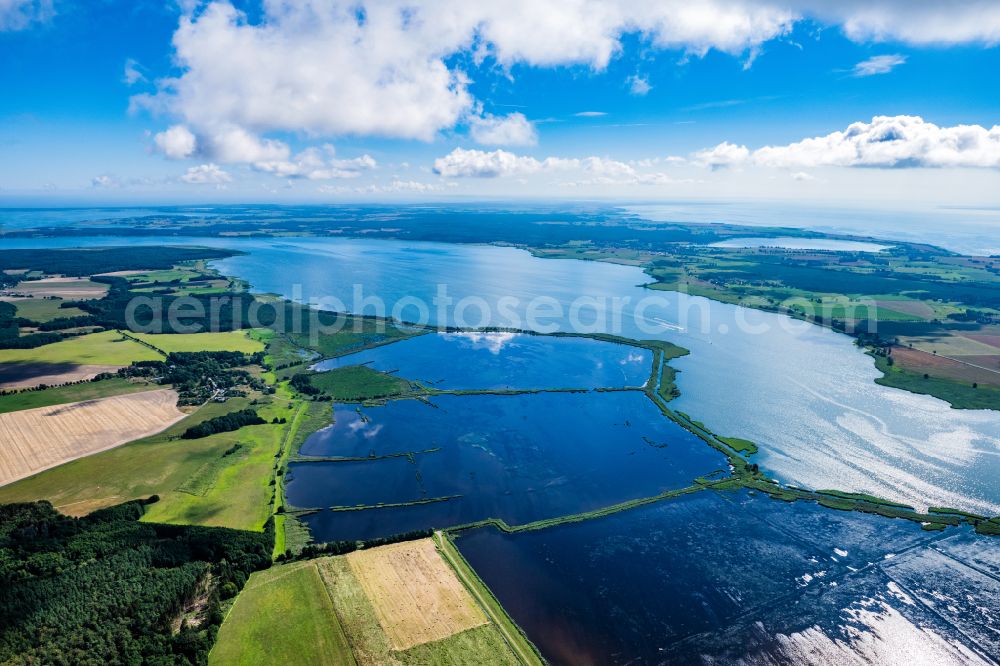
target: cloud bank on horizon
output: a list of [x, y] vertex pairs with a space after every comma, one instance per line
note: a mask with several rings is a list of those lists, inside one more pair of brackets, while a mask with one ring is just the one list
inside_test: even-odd
[[[801, 133], [785, 142], [767, 143], [738, 125], [704, 136], [703, 146], [680, 151], [656, 143], [657, 130], [648, 130], [645, 157], [618, 155], [577, 142], [573, 151], [545, 149], [546, 137], [565, 131], [567, 120], [495, 103], [489, 86], [515, 88], [531, 71], [567, 79], [608, 77], [627, 61], [632, 69], [620, 76], [619, 94], [636, 105], [678, 87], [665, 69], [725, 56], [751, 75], [759, 59], [775, 44], [791, 45], [804, 51], [803, 32], [820, 44], [831, 30], [842, 40], [879, 51], [843, 65], [844, 77], [883, 79], [918, 67], [905, 48], [940, 53], [957, 46], [992, 52], [1000, 41], [1000, 3], [990, 0], [703, 0], [603, 0], [476, 2], [465, 0], [264, 0], [243, 12], [225, 0], [184, 0], [166, 49], [172, 65], [158, 72], [129, 55], [116, 74], [128, 91], [130, 114], [161, 126], [150, 131], [147, 146], [167, 160], [191, 163], [175, 182], [225, 188], [246, 177], [268, 177], [301, 182], [370, 178], [376, 180], [354, 188], [398, 186], [394, 191], [435, 192], [446, 188], [439, 180], [532, 178], [557, 175], [565, 185], [644, 185], [677, 187], [718, 171], [786, 170], [799, 182], [812, 181], [808, 169], [1000, 168], [1000, 126], [990, 123], [932, 123], [920, 109], [885, 108], [886, 115], [856, 117], [838, 128], [818, 119], [796, 123]], [[0, 31], [23, 33], [62, 19], [66, 6], [46, 0], [0, 0]], [[592, 106], [567, 115], [581, 134], [590, 126], [609, 133], [613, 119], [596, 98]], [[689, 106], [716, 111], [745, 103], [735, 99]], [[422, 182], [401, 176], [411, 161], [423, 163]], [[426, 155], [441, 143], [452, 144], [434, 156]], [[667, 68], [657, 54], [669, 54]], [[423, 182], [426, 188], [397, 184]]]

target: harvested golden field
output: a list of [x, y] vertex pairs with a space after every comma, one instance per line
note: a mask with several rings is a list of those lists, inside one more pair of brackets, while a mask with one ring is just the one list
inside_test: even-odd
[[982, 355], [987, 355], [1000, 353], [1000, 349], [989, 342], [993, 336], [985, 335], [976, 336], [956, 334], [944, 334], [940, 335], [915, 336], [911, 337], [902, 336], [899, 341], [905, 345], [911, 345], [915, 349], [944, 356]]
[[441, 557], [430, 539], [417, 540], [349, 553], [346, 558], [353, 573], [371, 603], [379, 623], [394, 650], [404, 650], [417, 645], [443, 639], [468, 629], [487, 624], [487, 618], [475, 604], [471, 596]]
[[41, 298], [53, 296], [65, 299], [77, 300], [100, 299], [108, 292], [108, 285], [91, 281], [87, 278], [69, 277], [57, 277], [38, 280], [22, 281], [10, 291], [20, 294], [25, 294], [37, 298]]
[[151, 391], [0, 414], [0, 486], [30, 476], [43, 470], [159, 432], [186, 415], [176, 408], [177, 395], [173, 390], [162, 389]]

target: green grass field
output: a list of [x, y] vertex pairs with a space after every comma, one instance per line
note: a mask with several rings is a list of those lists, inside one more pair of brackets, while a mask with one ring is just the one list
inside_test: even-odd
[[[270, 485], [278, 451], [291, 424], [269, 424], [246, 426], [234, 432], [220, 433], [205, 438], [217, 453], [189, 471], [186, 478], [159, 493], [161, 500], [148, 508], [143, 521], [218, 526], [260, 531], [272, 513], [271, 502], [275, 487]], [[291, 420], [295, 403], [280, 399], [272, 399], [271, 404], [254, 406], [267, 422], [276, 417]], [[237, 444], [238, 450], [231, 452]]]
[[310, 560], [276, 567], [252, 574], [220, 629], [216, 643], [209, 656], [209, 666], [227, 666], [269, 664], [316, 666], [328, 665], [351, 666], [356, 664], [330, 598], [314, 561]]
[[23, 391], [6, 395], [0, 395], [0, 413], [10, 412], [75, 402], [162, 388], [145, 382], [131, 381], [116, 377], [111, 379], [57, 387], [34, 391]]
[[[4, 487], [0, 488], [0, 503], [24, 502], [46, 499], [62, 511], [77, 515], [132, 499], [160, 495], [160, 501], [150, 507], [143, 520], [223, 526], [242, 529], [259, 530], [270, 515], [271, 477], [277, 447], [288, 425], [269, 424], [246, 427], [238, 431], [191, 440], [179, 439], [179, 435], [190, 426], [219, 415], [249, 407], [249, 398], [235, 398], [223, 403], [209, 403], [160, 434], [68, 463]], [[289, 414], [288, 401], [276, 401], [273, 405], [257, 407], [266, 418]], [[190, 494], [177, 489], [191, 486], [194, 479], [205, 494]], [[237, 443], [242, 445], [240, 455], [223, 455]], [[206, 467], [212, 468], [206, 480]]]
[[289, 335], [290, 342], [299, 347], [313, 350], [325, 357], [335, 357], [414, 336], [420, 332], [399, 329], [391, 323], [344, 315], [342, 329], [332, 333], [318, 335], [314, 337], [307, 333]]
[[758, 446], [753, 442], [742, 438], [717, 436], [718, 439], [736, 451], [742, 453], [753, 454], [758, 452]]
[[130, 335], [168, 353], [179, 352], [218, 351], [237, 351], [245, 353], [253, 353], [264, 350], [264, 343], [249, 336], [246, 331], [221, 332], [186, 334], [156, 334], [130, 333]]
[[106, 331], [71, 338], [33, 349], [8, 349], [0, 350], [0, 363], [37, 363], [128, 366], [132, 361], [145, 360], [160, 360], [162, 357], [154, 351], [134, 341], [123, 338], [121, 334], [115, 331]]
[[411, 390], [411, 383], [404, 379], [376, 371], [366, 366], [349, 366], [329, 371], [313, 374], [310, 378], [310, 383], [321, 391], [335, 400], [355, 401], [385, 397], [407, 393]]
[[132, 283], [137, 285], [147, 283], [160, 283], [161, 285], [177, 280], [182, 282], [186, 282], [192, 278], [199, 276], [202, 272], [182, 266], [171, 269], [158, 270], [140, 273], [135, 273], [127, 276], [127, 279]]
[[75, 307], [61, 308], [62, 300], [34, 298], [13, 301], [16, 307], [16, 316], [36, 322], [47, 322], [57, 318], [64, 317], [83, 316], [85, 312]]
[[291, 342], [284, 336], [270, 329], [250, 329], [249, 336], [265, 345], [266, 363], [272, 367], [282, 367], [286, 369], [278, 374], [289, 376], [302, 368], [286, 368], [288, 366], [305, 364], [309, 358], [318, 358], [316, 354], [308, 350], [304, 350]]

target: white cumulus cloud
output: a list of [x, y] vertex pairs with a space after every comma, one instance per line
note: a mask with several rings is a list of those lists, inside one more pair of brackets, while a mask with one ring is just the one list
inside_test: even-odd
[[117, 188], [121, 186], [120, 182], [115, 176], [105, 174], [103, 175], [99, 175], [91, 179], [91, 186], [95, 188]]
[[653, 161], [645, 160], [629, 163], [604, 157], [589, 157], [580, 161], [582, 168], [591, 177], [568, 184], [575, 186], [585, 185], [659, 185], [677, 182], [672, 178], [663, 172], [645, 172], [635, 168], [642, 166], [651, 166]]
[[[641, 33], [651, 46], [702, 54], [713, 48], [738, 55], [790, 30], [794, 13], [775, 4], [725, 0], [697, 4], [676, 0], [649, 3], [626, 0], [579, 0], [572, 2], [517, 0], [501, 3], [467, 2], [463, 0], [333, 0], [267, 1], [262, 16], [252, 22], [228, 2], [220, 0], [183, 16], [172, 41], [181, 75], [164, 81], [157, 95], [137, 95], [133, 105], [171, 112], [201, 135], [233, 126], [258, 134], [276, 131], [301, 131], [316, 135], [369, 135], [426, 140], [454, 126], [477, 107], [464, 72], [445, 61], [454, 54], [474, 51], [476, 62], [490, 56], [507, 68], [516, 63], [544, 66], [583, 64], [600, 71], [620, 49], [623, 33]], [[473, 122], [471, 130], [489, 138], [516, 136], [521, 142], [531, 134], [521, 120], [509, 116], [502, 127]]]
[[693, 161], [698, 164], [714, 169], [736, 166], [746, 162], [751, 153], [746, 146], [732, 144], [728, 142], [723, 142], [713, 148], [698, 151], [692, 155]]
[[713, 148], [700, 151], [692, 155], [694, 163], [713, 168], [744, 165], [784, 168], [843, 167], [900, 168], [914, 167], [937, 168], [951, 167], [980, 168], [1000, 168], [1000, 126], [960, 125], [942, 128], [917, 116], [895, 116], [876, 116], [869, 122], [852, 122], [846, 129], [784, 145], [765, 146], [751, 152], [747, 147], [724, 142]]
[[627, 80], [629, 87], [630, 93], [637, 96], [644, 96], [653, 88], [647, 79], [638, 75], [632, 75]]
[[491, 177], [532, 174], [555, 169], [579, 167], [579, 159], [548, 158], [540, 160], [530, 156], [522, 156], [500, 149], [488, 152], [474, 149], [455, 148], [450, 154], [435, 160], [433, 169], [435, 173], [447, 177]]
[[914, 45], [948, 45], [976, 43], [989, 46], [1000, 43], [1000, 4], [994, 0], [881, 0], [877, 2], [870, 0], [796, 0], [799, 13], [821, 21], [841, 26], [845, 34], [854, 41], [898, 41]]
[[[359, 21], [359, 3], [307, 0], [300, 2], [266, 2], [264, 19], [253, 24], [227, 2], [213, 2], [198, 15], [183, 17], [174, 38], [177, 60], [186, 71], [169, 85], [159, 101], [199, 129], [230, 125], [267, 131], [282, 130], [331, 135], [356, 134], [430, 140], [439, 129], [452, 126], [473, 103], [463, 77], [446, 66], [441, 58], [460, 45], [447, 28], [420, 27], [424, 22], [416, 15], [413, 30], [403, 27], [403, 7], [394, 3], [372, 3], [364, 8], [364, 21]], [[433, 42], [439, 36], [448, 40], [439, 46]]]
[[543, 159], [515, 154], [504, 150], [486, 151], [456, 148], [451, 153], [434, 161], [434, 172], [447, 178], [468, 177], [488, 178], [532, 175], [550, 172], [576, 172], [586, 177], [581, 180], [574, 181], [569, 185], [604, 184], [661, 184], [674, 182], [667, 174], [642, 172], [633, 164], [605, 157], [591, 156], [583, 158], [547, 157]]
[[288, 145], [281, 141], [263, 138], [238, 126], [229, 126], [214, 132], [205, 135], [202, 142], [204, 154], [224, 162], [237, 163], [254, 163], [272, 161], [280, 161], [288, 159], [290, 152]]
[[154, 136], [154, 143], [158, 150], [171, 159], [183, 159], [191, 156], [197, 151], [197, 140], [194, 134], [186, 127], [182, 125], [174, 125]]
[[292, 152], [286, 143], [276, 140], [262, 138], [237, 126], [228, 126], [209, 133], [196, 135], [190, 128], [184, 125], [174, 125], [154, 136], [154, 143], [157, 149], [170, 159], [181, 159], [197, 156], [207, 157], [221, 162], [232, 163], [254, 163], [286, 161]]
[[537, 132], [534, 125], [521, 113], [512, 113], [506, 116], [500, 117], [487, 114], [481, 117], [475, 117], [470, 122], [470, 131], [472, 138], [480, 144], [491, 145], [514, 145], [518, 146], [533, 145], [537, 144]]
[[[497, 65], [509, 72], [515, 64], [543, 67], [581, 65], [602, 72], [622, 50], [623, 35], [638, 35], [644, 49], [669, 49], [695, 58], [713, 49], [751, 61], [767, 42], [788, 34], [798, 21], [809, 20], [838, 28], [854, 41], [890, 41], [911, 44], [995, 44], [1000, 42], [1000, 3], [995, 0], [837, 0], [657, 0], [508, 0], [502, 3], [459, 0], [264, 0], [261, 12], [250, 19], [226, 0], [188, 3], [172, 40], [179, 75], [159, 80], [157, 93], [133, 96], [133, 105], [166, 113], [205, 141], [201, 154], [222, 161], [243, 132], [245, 152], [270, 152], [271, 156], [253, 155], [249, 162], [288, 160], [273, 154], [288, 150], [281, 142], [267, 143], [269, 133], [290, 132], [312, 137], [375, 136], [430, 141], [442, 131], [467, 123], [472, 138], [491, 145], [532, 145], [535, 129], [521, 114], [498, 117], [485, 114], [470, 90], [470, 69]], [[627, 83], [634, 94], [649, 92], [649, 81], [636, 75]], [[0, 7], [37, 6], [42, 1], [0, 0]], [[875, 73], [891, 64], [882, 58], [861, 69]]]
[[907, 57], [899, 54], [891, 54], [889, 55], [878, 55], [858, 63], [852, 70], [854, 76], [859, 77], [863, 77], [889, 73], [895, 68], [903, 64], [907, 61]]
[[326, 144], [320, 149], [315, 147], [307, 148], [289, 160], [254, 161], [253, 168], [285, 178], [305, 178], [311, 180], [325, 180], [356, 177], [365, 171], [376, 168], [377, 162], [369, 155], [365, 154], [357, 158], [345, 159], [337, 159], [333, 145]]
[[755, 151], [752, 156], [753, 162], [765, 166], [806, 168], [821, 166], [866, 167], [1000, 167], [1000, 125], [988, 129], [979, 125], [959, 125], [951, 127], [940, 127], [917, 116], [877, 116], [870, 122], [856, 122], [844, 130], [782, 146], [766, 146]]
[[210, 163], [188, 168], [187, 171], [179, 178], [184, 182], [190, 184], [214, 184], [218, 185], [228, 183], [232, 181], [231, 176], [220, 167], [214, 163]]

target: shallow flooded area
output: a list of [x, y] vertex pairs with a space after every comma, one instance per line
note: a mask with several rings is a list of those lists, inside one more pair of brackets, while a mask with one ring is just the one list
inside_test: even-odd
[[365, 364], [379, 371], [392, 373], [437, 389], [516, 390], [554, 388], [608, 388], [641, 387], [649, 379], [653, 354], [647, 349], [586, 338], [556, 337], [520, 334], [511, 332], [434, 333], [318, 363], [312, 368], [319, 371], [352, 365]]
[[512, 535], [483, 527], [456, 539], [461, 552], [543, 654], [554, 664], [791, 663], [891, 664], [900, 662], [933, 664], [986, 663], [1000, 652], [1000, 557], [988, 538], [968, 532], [928, 533], [915, 523], [825, 509], [809, 502], [787, 503], [745, 493], [706, 491], [594, 520]]
[[[642, 391], [436, 396], [427, 403], [417, 400], [395, 401], [381, 407], [337, 408], [340, 419], [331, 431], [320, 431], [304, 444], [302, 455], [348, 457], [354, 460], [292, 462], [285, 492], [291, 506], [324, 510], [304, 517], [317, 541], [364, 539], [431, 527], [442, 528], [492, 517], [500, 518], [512, 525], [588, 511], [690, 485], [696, 477], [728, 468], [725, 458], [696, 437], [664, 417]], [[380, 504], [411, 504], [407, 506], [376, 507]], [[361, 504], [372, 508], [344, 511]]]

